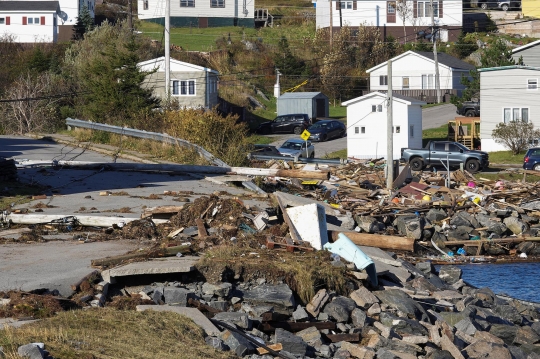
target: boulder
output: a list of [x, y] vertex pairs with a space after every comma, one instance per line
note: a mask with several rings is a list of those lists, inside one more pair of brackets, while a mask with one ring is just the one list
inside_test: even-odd
[[296, 333], [296, 335], [302, 339], [305, 343], [318, 349], [322, 344], [323, 343], [321, 334], [319, 330], [314, 327], [310, 327]]
[[308, 304], [307, 303], [306, 309], [313, 317], [317, 317], [317, 316], [322, 308], [330, 298], [329, 294], [328, 294], [326, 289], [320, 289], [316, 294]]
[[245, 302], [247, 300], [256, 303], [268, 303], [287, 308], [293, 308], [295, 305], [294, 297], [292, 292], [290, 288], [285, 284], [279, 284], [277, 285], [264, 285], [258, 286], [250, 290], [243, 291], [243, 298]]
[[516, 338], [518, 331], [518, 327], [509, 325], [501, 324], [492, 324], [489, 333], [493, 334], [504, 341], [508, 345], [512, 345]]
[[217, 314], [212, 318], [215, 320], [231, 323], [241, 328], [250, 329], [252, 324], [249, 318], [247, 313], [235, 312], [222, 312]]
[[520, 243], [516, 246], [517, 251], [521, 253], [529, 254], [535, 247], [535, 243], [529, 241], [525, 241]]
[[403, 291], [396, 289], [388, 289], [386, 290], [373, 292], [381, 302], [406, 314], [410, 317], [416, 318], [417, 320], [426, 321], [428, 320], [428, 315], [424, 308]]
[[384, 228], [384, 224], [380, 223], [376, 218], [369, 216], [357, 216], [356, 219], [359, 228], [363, 231], [369, 233], [375, 233], [379, 231], [380, 227]]
[[20, 357], [28, 359], [43, 359], [47, 357], [48, 355], [45, 351], [38, 346], [38, 345], [31, 343], [32, 344], [28, 344], [20, 346], [19, 345], [17, 352]]
[[413, 288], [420, 291], [431, 292], [437, 291], [439, 289], [431, 283], [426, 277], [418, 277], [406, 283], [409, 285]]
[[308, 314], [304, 308], [302, 306], [298, 305], [297, 308], [292, 314], [293, 319], [298, 322], [301, 321], [305, 321], [309, 318]]
[[431, 273], [435, 273], [435, 269], [431, 261], [427, 261], [423, 262], [420, 262], [416, 263], [415, 267], [425, 275], [427, 275]]
[[465, 240], [469, 240], [470, 238], [469, 234], [473, 231], [474, 231], [474, 227], [464, 226], [458, 226], [454, 229], [450, 229], [447, 234], [448, 240], [454, 240], [458, 241]]
[[196, 294], [184, 288], [170, 287], [164, 287], [163, 294], [164, 299], [165, 303], [170, 305], [187, 306], [188, 301], [190, 298], [194, 299], [196, 298]]
[[510, 305], [497, 305], [492, 308], [493, 312], [499, 315], [503, 318], [513, 323], [518, 325], [522, 324], [523, 318], [516, 308], [514, 306]]
[[527, 326], [523, 326], [518, 328], [517, 334], [515, 339], [515, 343], [521, 345], [526, 344], [530, 344], [530, 345], [538, 343], [540, 341], [540, 337], [531, 327]]
[[221, 333], [221, 338], [225, 344], [229, 347], [231, 351], [237, 352], [237, 350], [241, 352], [245, 352], [244, 356], [245, 355], [250, 353], [248, 352], [252, 352], [255, 350], [255, 346], [249, 341], [238, 333], [229, 331], [230, 330], [226, 330]]
[[280, 328], [277, 328], [275, 332], [274, 343], [281, 343], [284, 350], [291, 353], [295, 355], [306, 355], [307, 349], [307, 343], [299, 336]]
[[510, 217], [506, 217], [503, 221], [503, 222], [508, 228], [511, 232], [517, 235], [521, 234], [527, 231], [529, 226], [518, 218], [512, 216]]
[[462, 274], [462, 270], [457, 266], [451, 265], [445, 265], [440, 268], [439, 273], [439, 277], [447, 283], [451, 285], [457, 282], [461, 279]]
[[426, 359], [453, 359], [453, 358], [452, 354], [448, 351], [444, 350], [435, 350], [426, 355]]
[[219, 351], [225, 351], [229, 349], [225, 344], [222, 339], [216, 337], [208, 336], [205, 338], [205, 342], [210, 346]]
[[214, 295], [216, 296], [225, 298], [226, 297], [230, 294], [232, 288], [232, 284], [227, 282], [219, 284], [212, 284], [207, 282], [203, 284], [202, 289], [203, 293], [209, 295]]
[[426, 214], [426, 218], [431, 222], [439, 222], [448, 217], [447, 213], [442, 209], [431, 208]]
[[450, 225], [458, 227], [461, 226], [467, 227], [478, 228], [479, 227], [479, 223], [477, 219], [472, 215], [465, 211], [458, 211], [452, 218], [449, 223]]
[[352, 324], [357, 328], [363, 328], [365, 324], [367, 318], [366, 314], [363, 310], [359, 308], [355, 308], [351, 313]]
[[474, 322], [469, 318], [464, 318], [455, 324], [455, 328], [460, 331], [468, 335], [473, 336], [476, 332], [478, 329]]
[[325, 306], [323, 311], [330, 316], [336, 321], [346, 323], [350, 318], [351, 311], [356, 308], [356, 303], [351, 299], [343, 296], [335, 297], [333, 301], [329, 303]]
[[372, 304], [376, 303], [380, 302], [379, 301], [375, 295], [373, 295], [371, 291], [364, 287], [360, 287], [358, 290], [354, 291], [350, 294], [350, 298], [355, 302], [358, 307], [365, 309], [369, 308]]
[[[509, 350], [504, 346], [500, 344], [492, 343], [485, 341], [477, 341], [466, 347], [465, 351], [470, 359], [483, 358], [489, 357], [495, 359], [512, 359], [512, 356]], [[489, 352], [488, 356], [485, 355]]]
[[421, 336], [428, 335], [427, 329], [418, 322], [418, 321], [406, 318], [401, 318], [393, 315], [387, 312], [382, 312], [379, 317], [380, 321], [383, 325], [392, 329], [401, 336], [408, 336], [412, 335], [417, 336]]
[[371, 359], [375, 357], [375, 351], [373, 351], [373, 349], [355, 344], [348, 342], [340, 342], [340, 346], [342, 350], [345, 350], [349, 352], [352, 357], [360, 359]]

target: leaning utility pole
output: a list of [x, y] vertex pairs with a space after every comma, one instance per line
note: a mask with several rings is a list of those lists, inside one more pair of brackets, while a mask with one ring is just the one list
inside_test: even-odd
[[164, 33], [165, 41], [165, 95], [167, 103], [170, 103], [171, 94], [170, 93], [170, 34], [170, 0], [166, 0], [165, 9], [165, 35]]
[[330, 42], [330, 49], [334, 48], [333, 47], [333, 12], [332, 10], [333, 6], [333, 1], [331, 0], [329, 1], [330, 7], [330, 26], [329, 30]]
[[388, 84], [388, 93], [387, 116], [387, 143], [386, 176], [386, 185], [387, 189], [391, 190], [394, 179], [393, 180], [394, 175], [393, 156], [393, 104], [392, 81], [392, 61], [388, 60], [387, 68], [388, 78], [387, 82]]
[[431, 38], [433, 42], [433, 48], [435, 67], [435, 86], [437, 97], [437, 103], [441, 103], [440, 85], [439, 74], [439, 68], [437, 50], [436, 43], [436, 34], [434, 17], [434, 13], [433, 0], [430, 0], [431, 13], [432, 31], [431, 29], [432, 36]]

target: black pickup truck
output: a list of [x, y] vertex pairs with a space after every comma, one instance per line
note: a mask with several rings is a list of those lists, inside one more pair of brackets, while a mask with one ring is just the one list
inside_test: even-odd
[[457, 107], [457, 111], [456, 111], [459, 115], [467, 117], [480, 117], [480, 104], [479, 102], [471, 101], [464, 101], [461, 106]]
[[431, 141], [422, 149], [417, 149], [401, 148], [401, 154], [402, 160], [409, 163], [412, 170], [418, 171], [423, 169], [425, 166], [429, 166], [447, 164], [447, 159], [451, 167], [459, 167], [462, 162], [468, 172], [475, 173], [489, 166], [489, 156], [487, 152], [478, 151], [469, 149], [460, 143], [447, 141]]

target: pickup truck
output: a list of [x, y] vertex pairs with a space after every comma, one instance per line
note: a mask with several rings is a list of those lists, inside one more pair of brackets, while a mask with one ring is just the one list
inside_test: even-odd
[[459, 115], [467, 117], [480, 117], [480, 104], [479, 102], [471, 101], [464, 101], [461, 106], [457, 107], [457, 111], [456, 111]]
[[442, 165], [441, 159], [446, 166], [447, 158], [451, 167], [459, 167], [462, 162], [466, 170], [472, 173], [475, 173], [489, 166], [489, 156], [487, 152], [478, 151], [469, 149], [460, 143], [447, 141], [431, 141], [422, 149], [417, 149], [401, 148], [401, 154], [402, 160], [409, 163], [412, 170], [417, 171], [422, 170], [425, 166]]

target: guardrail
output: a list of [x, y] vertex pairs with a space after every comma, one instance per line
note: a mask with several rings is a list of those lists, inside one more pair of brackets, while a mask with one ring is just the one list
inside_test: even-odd
[[153, 140], [171, 144], [176, 144], [185, 147], [194, 149], [203, 157], [210, 162], [217, 166], [224, 167], [229, 167], [226, 163], [217, 158], [200, 146], [179, 138], [177, 138], [164, 134], [133, 129], [125, 127], [114, 126], [98, 123], [69, 118], [66, 118], [66, 126], [83, 128], [119, 134], [134, 137]]
[[285, 161], [293, 160], [294, 162], [305, 163], [314, 163], [334, 165], [347, 164], [347, 159], [333, 159], [311, 158], [298, 157], [282, 156], [256, 155], [251, 154], [253, 155], [249, 155], [249, 159], [264, 160], [266, 161], [271, 160], [287, 160]]

